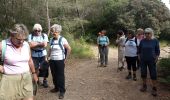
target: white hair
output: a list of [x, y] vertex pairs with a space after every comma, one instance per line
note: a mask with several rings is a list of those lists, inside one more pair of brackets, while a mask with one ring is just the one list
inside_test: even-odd
[[36, 24], [33, 26], [33, 30], [38, 30], [42, 31], [42, 26], [40, 24]]
[[152, 35], [152, 39], [155, 38], [153, 29], [151, 28], [145, 28], [144, 32], [147, 33], [151, 33]]
[[59, 34], [62, 30], [62, 26], [57, 24], [55, 24], [51, 26], [51, 30], [54, 32], [59, 32]]

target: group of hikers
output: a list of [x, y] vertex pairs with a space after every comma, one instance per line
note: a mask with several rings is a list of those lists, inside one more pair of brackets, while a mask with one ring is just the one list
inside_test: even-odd
[[[1, 58], [2, 63], [0, 66], [0, 71], [1, 75], [0, 82], [0, 100], [19, 100], [17, 99], [26, 100], [33, 100], [33, 84], [37, 83], [45, 88], [50, 87], [47, 80], [49, 73], [49, 67], [50, 67], [54, 88], [49, 92], [55, 93], [59, 92], [59, 99], [63, 99], [66, 91], [65, 86], [65, 77], [64, 73], [65, 63], [71, 51], [71, 48], [67, 40], [63, 37], [60, 34], [62, 30], [62, 26], [57, 24], [51, 26], [50, 30], [52, 37], [49, 41], [47, 34], [42, 33], [42, 26], [39, 24], [34, 24], [32, 32], [30, 35], [27, 27], [23, 24], [15, 24], [14, 27], [9, 30], [10, 36], [8, 39], [2, 40], [0, 44]], [[155, 96], [157, 95], [156, 81], [157, 79], [156, 64], [160, 52], [158, 39], [154, 38], [154, 31], [150, 28], [146, 28], [145, 30], [141, 29], [137, 29], [137, 36], [133, 30], [128, 30], [126, 37], [122, 30], [117, 32], [117, 37], [116, 42], [118, 46], [118, 62], [119, 60], [118, 69], [120, 70], [124, 69], [124, 58], [126, 59], [128, 74], [125, 79], [131, 79], [132, 77], [135, 82], [137, 80], [136, 75], [136, 71], [139, 67], [141, 70], [141, 75], [143, 82], [142, 88], [139, 90], [144, 93], [147, 89], [147, 66], [149, 69], [150, 75], [152, 82], [152, 95]], [[106, 30], [102, 30], [99, 34], [97, 41], [100, 57], [100, 61], [101, 67], [107, 67], [108, 65], [109, 38], [106, 35]], [[38, 77], [43, 77], [42, 82]], [[46, 50], [48, 45], [50, 49]]]
[[[154, 37], [154, 32], [152, 28], [147, 28], [143, 30], [144, 29], [140, 28], [135, 31], [130, 29], [128, 29], [126, 35], [124, 31], [120, 30], [117, 32], [117, 36], [116, 43], [118, 47], [118, 70], [121, 71], [125, 68], [125, 60], [126, 62], [127, 67], [128, 71], [128, 75], [124, 78], [128, 79], [132, 79], [135, 81], [137, 81], [136, 73], [137, 69], [140, 69], [141, 73], [142, 83], [143, 81], [142, 86], [140, 89], [141, 92], [146, 92], [147, 90], [147, 73], [148, 73], [147, 69], [149, 69], [150, 79], [151, 77], [152, 83], [152, 93], [150, 93], [154, 96], [157, 96], [157, 88], [156, 84], [157, 76], [157, 71], [156, 64], [158, 60], [160, 53], [159, 41]], [[107, 67], [108, 63], [108, 51], [109, 39], [106, 35], [106, 30], [102, 30], [102, 31], [98, 33], [99, 35], [97, 39], [98, 48], [99, 52], [100, 62], [100, 67]]]
[[[52, 25], [50, 29], [52, 37], [49, 41], [47, 34], [43, 33], [42, 32], [42, 26], [39, 24], [35, 24], [33, 27], [33, 31], [30, 35], [27, 28], [24, 24], [15, 24], [14, 27], [9, 30], [10, 36], [9, 38], [4, 40], [0, 43], [1, 59], [2, 63], [0, 66], [0, 72], [1, 76], [0, 81], [0, 100], [19, 100], [17, 99], [26, 100], [33, 100], [34, 90], [34, 84], [36, 88], [36, 83], [45, 87], [46, 89], [49, 85], [47, 80], [49, 73], [49, 68], [50, 66], [53, 81], [54, 87], [50, 92], [55, 93], [59, 92], [59, 99], [63, 99], [66, 90], [65, 87], [65, 78], [64, 71], [65, 63], [71, 51], [71, 46], [70, 48], [69, 44], [65, 38], [60, 35], [60, 34], [62, 30], [62, 26], [57, 24]], [[39, 77], [43, 77], [43, 81], [41, 82], [39, 78]], [[49, 43], [49, 48], [48, 53], [46, 49], [48, 45]], [[67, 54], [66, 56], [66, 52], [67, 50]]]

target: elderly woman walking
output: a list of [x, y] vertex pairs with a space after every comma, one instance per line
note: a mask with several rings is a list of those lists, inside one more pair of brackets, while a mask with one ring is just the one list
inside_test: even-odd
[[141, 92], [145, 92], [147, 89], [147, 68], [149, 69], [150, 75], [152, 82], [152, 94], [153, 96], [157, 96], [157, 89], [156, 84], [157, 76], [156, 63], [160, 54], [160, 49], [158, 40], [155, 38], [154, 37], [154, 33], [152, 29], [151, 28], [147, 28], [144, 30], [145, 38], [141, 40], [139, 47], [139, 57], [141, 65], [141, 75], [143, 82], [142, 88], [140, 90]]
[[[49, 92], [56, 93], [54, 92], [59, 92], [59, 99], [63, 99], [64, 98], [65, 90], [66, 92], [65, 85], [65, 77], [64, 73], [65, 63], [66, 62], [69, 55], [71, 51], [71, 46], [70, 48], [69, 44], [65, 38], [60, 35], [60, 34], [62, 30], [62, 29], [61, 25], [55, 24], [52, 26], [51, 27], [51, 32], [53, 37], [50, 40], [50, 47], [48, 55], [49, 59], [50, 59], [49, 62], [51, 70], [52, 77], [53, 79], [54, 89], [53, 89]], [[67, 50], [67, 54], [66, 56], [66, 52]]]
[[0, 51], [6, 49], [5, 52], [2, 53], [5, 53], [0, 55], [3, 56], [4, 60], [4, 64], [2, 65], [0, 65], [0, 73], [2, 73], [2, 78], [0, 82], [0, 100], [33, 100], [33, 88], [31, 74], [32, 73], [34, 81], [36, 82], [38, 80], [37, 76], [35, 72], [34, 65], [31, 56], [30, 48], [28, 43], [25, 40], [28, 34], [27, 28], [22, 24], [16, 24], [12, 30], [10, 30], [10, 39], [9, 37], [6, 41], [5, 39], [5, 44], [0, 43]]

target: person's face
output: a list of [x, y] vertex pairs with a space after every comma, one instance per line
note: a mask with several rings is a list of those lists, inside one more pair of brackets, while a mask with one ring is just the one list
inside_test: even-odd
[[12, 40], [13, 45], [18, 48], [21, 47], [26, 39], [24, 36], [16, 36], [11, 38]]
[[34, 33], [37, 35], [39, 35], [41, 32], [42, 31], [37, 29], [33, 31], [35, 32]]
[[146, 32], [145, 35], [146, 39], [151, 39], [152, 37], [152, 33]]
[[55, 38], [57, 38], [59, 36], [60, 32], [57, 32], [51, 31], [52, 36]]
[[130, 33], [129, 32], [127, 37], [130, 39], [133, 38], [132, 34]]

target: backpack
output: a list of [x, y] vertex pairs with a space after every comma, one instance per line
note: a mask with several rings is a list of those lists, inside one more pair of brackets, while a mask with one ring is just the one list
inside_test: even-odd
[[[137, 50], [137, 55], [138, 53], [138, 47], [137, 38], [135, 36], [135, 42]], [[127, 37], [125, 43], [129, 40]]]
[[65, 54], [65, 58], [67, 55], [67, 49], [65, 48], [64, 47], [61, 43], [61, 41], [63, 37], [61, 36], [59, 39], [58, 44], [55, 44], [54, 42], [54, 38], [52, 38], [50, 45], [50, 46], [53, 45], [59, 45], [59, 46], [61, 49], [63, 53], [63, 59]]
[[[1, 65], [3, 65], [4, 61], [5, 54], [6, 48], [6, 40], [2, 40], [1, 44], [2, 42], [2, 48], [1, 53], [2, 51], [1, 56]], [[0, 73], [0, 82], [2, 78], [2, 73]]]

